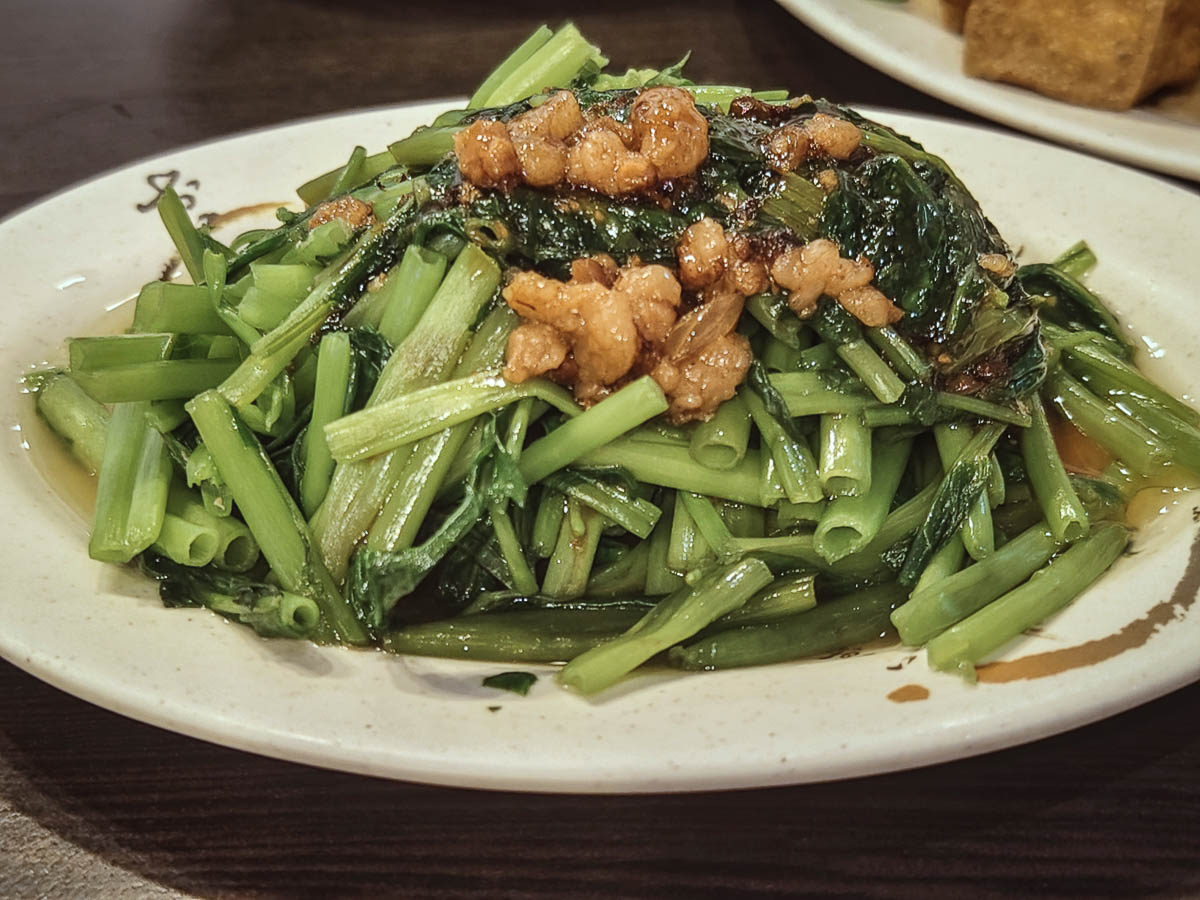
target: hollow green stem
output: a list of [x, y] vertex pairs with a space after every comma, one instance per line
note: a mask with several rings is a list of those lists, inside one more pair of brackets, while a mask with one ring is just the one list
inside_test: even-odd
[[692, 457], [707, 468], [721, 470], [734, 468], [746, 455], [752, 417], [740, 394], [721, 404], [710, 419], [697, 425], [692, 432], [690, 450]]
[[1035, 572], [1025, 583], [1003, 595], [929, 641], [926, 653], [931, 667], [958, 673], [971, 682], [976, 678], [975, 663], [1002, 647], [1027, 629], [1039, 624], [1074, 599], [1113, 564], [1128, 543], [1130, 533], [1122, 524], [1106, 523], [1093, 528], [1090, 535]]
[[610, 444], [615, 439], [651, 418], [666, 411], [668, 403], [657, 383], [648, 376], [644, 376], [614, 393], [583, 413], [565, 422], [558, 428], [525, 449], [518, 464], [522, 475], [528, 484], [535, 483], [551, 473], [572, 463], [589, 453]]
[[312, 413], [305, 440], [305, 463], [300, 485], [301, 506], [306, 516], [313, 516], [327, 492], [334, 467], [334, 460], [326, 439], [325, 426], [344, 415], [348, 400], [348, 391], [353, 366], [352, 351], [349, 335], [344, 332], [332, 332], [323, 337], [319, 347], [315, 390]]
[[656, 654], [690, 637], [715, 620], [741, 606], [754, 594], [773, 580], [771, 572], [762, 561], [748, 559], [716, 570], [693, 586], [683, 588], [663, 600], [618, 639], [575, 657], [560, 673], [562, 683], [585, 694], [593, 694], [608, 687]]
[[194, 398], [188, 405], [189, 412], [250, 530], [280, 583], [287, 591], [308, 596], [317, 603], [329, 628], [337, 639], [359, 645], [368, 641], [368, 634], [340, 593], [315, 547], [303, 517], [257, 439], [218, 392], [208, 391]]
[[162, 435], [151, 427], [146, 417], [147, 403], [117, 403], [111, 414], [104, 443], [104, 456], [99, 471], [96, 500], [88, 554], [94, 559], [111, 562], [128, 562], [157, 539], [162, 526], [172, 469]]
[[1087, 513], [1073, 487], [1058, 454], [1043, 407], [1038, 401], [1031, 404], [1032, 425], [1020, 432], [1020, 445], [1027, 475], [1050, 530], [1058, 542], [1074, 542], [1085, 536], [1090, 528]]

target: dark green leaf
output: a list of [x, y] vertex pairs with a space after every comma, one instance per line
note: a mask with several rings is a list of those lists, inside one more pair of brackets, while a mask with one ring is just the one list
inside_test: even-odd
[[941, 413], [937, 400], [937, 391], [930, 386], [917, 382], [912, 382], [907, 385], [900, 399], [899, 404], [912, 415], [919, 424], [928, 426], [933, 424], [941, 418]]
[[1049, 300], [1041, 306], [1039, 312], [1049, 320], [1072, 330], [1095, 330], [1106, 338], [1117, 355], [1126, 360], [1133, 358], [1134, 347], [1121, 334], [1120, 325], [1098, 296], [1079, 281], [1051, 264], [1034, 264], [1021, 267], [1016, 274], [1017, 280], [1029, 294], [1045, 296]]
[[963, 524], [972, 505], [981, 493], [986, 489], [991, 472], [990, 451], [1005, 427], [992, 425], [981, 429], [951, 466], [936, 491], [929, 514], [914, 535], [898, 579], [903, 585], [910, 586], [914, 584], [932, 556]]
[[745, 384], [760, 397], [766, 410], [779, 424], [791, 439], [803, 444], [807, 444], [807, 440], [796, 419], [791, 416], [780, 393], [770, 382], [766, 368], [758, 359], [751, 363]]
[[512, 242], [507, 258], [513, 262], [528, 262], [553, 275], [567, 277], [571, 260], [597, 253], [608, 253], [623, 264], [634, 254], [645, 262], [673, 263], [679, 237], [690, 222], [685, 216], [643, 199], [611, 200], [585, 192], [576, 192], [565, 203], [556, 196], [524, 188], [507, 192], [491, 191], [471, 205], [471, 217], [502, 221], [508, 227]]
[[400, 599], [410, 594], [438, 563], [472, 531], [483, 515], [489, 502], [511, 500], [519, 505], [523, 503], [527, 487], [513, 458], [509, 455], [496, 435], [495, 420], [493, 416], [487, 422], [480, 451], [464, 484], [463, 494], [458, 504], [427, 539], [419, 545], [394, 552], [362, 548], [353, 557], [347, 579], [348, 600], [363, 624], [376, 633], [381, 629], [388, 615]]
[[520, 671], [510, 671], [501, 673], [483, 678], [482, 682], [483, 686], [512, 692], [523, 696], [527, 695], [529, 690], [537, 682], [538, 677], [531, 673]]
[[392, 352], [392, 346], [377, 329], [367, 326], [354, 329], [349, 333], [353, 358], [353, 365], [349, 389], [350, 397], [349, 410], [357, 410], [363, 408], [374, 389], [383, 368]]
[[277, 586], [257, 581], [247, 576], [229, 573], [210, 567], [197, 568], [180, 565], [166, 558], [148, 551], [140, 557], [139, 564], [143, 573], [158, 581], [161, 600], [166, 607], [206, 607], [226, 617], [250, 626], [261, 636], [295, 638], [305, 637], [313, 633], [319, 623], [320, 613], [313, 601], [301, 602], [294, 595], [290, 598]]
[[840, 303], [829, 297], [822, 297], [815, 314], [811, 320], [811, 324], [824, 341], [836, 346], [862, 339], [862, 330], [858, 322]]

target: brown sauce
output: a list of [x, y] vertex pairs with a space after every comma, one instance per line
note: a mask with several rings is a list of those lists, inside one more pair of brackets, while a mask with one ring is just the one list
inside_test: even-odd
[[239, 207], [223, 213], [214, 214], [208, 217], [207, 222], [210, 226], [214, 230], [242, 218], [267, 214], [273, 215], [278, 208], [289, 205], [288, 202], [275, 202], [273, 203], [263, 203]]
[[897, 703], [904, 703], [908, 702], [921, 701], [929, 698], [930, 694], [929, 689], [921, 685], [915, 684], [908, 684], [894, 690], [887, 695], [887, 699]]
[[37, 413], [30, 398], [26, 415], [22, 416], [19, 425], [23, 449], [28, 451], [31, 464], [53, 493], [85, 524], [91, 523], [96, 493], [96, 480], [71, 453], [62, 439], [57, 436]]
[[1168, 513], [1181, 502], [1194, 498], [1194, 485], [1183, 483], [1176, 485], [1149, 486], [1140, 490], [1131, 498], [1125, 512], [1125, 519], [1128, 525], [1140, 531]]

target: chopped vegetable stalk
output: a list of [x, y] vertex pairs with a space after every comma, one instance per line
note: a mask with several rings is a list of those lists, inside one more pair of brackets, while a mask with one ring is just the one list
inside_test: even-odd
[[944, 545], [931, 556], [915, 585], [914, 593], [922, 590], [959, 571], [962, 567], [966, 552], [960, 536], [952, 536]]
[[821, 302], [816, 315], [811, 320], [814, 328], [824, 341], [835, 349], [837, 354], [862, 381], [881, 403], [892, 403], [898, 400], [904, 392], [905, 385], [898, 376], [868, 344], [857, 321], [836, 301], [826, 298]]
[[188, 485], [200, 488], [205, 508], [214, 515], [228, 517], [233, 512], [233, 500], [207, 448], [201, 441], [186, 457], [185, 474]]
[[406, 249], [399, 265], [390, 272], [380, 292], [383, 310], [378, 329], [391, 344], [398, 345], [411, 333], [432, 301], [445, 275], [447, 260], [442, 254], [412, 244]]
[[1088, 516], [1068, 477], [1055, 445], [1044, 410], [1040, 403], [1031, 404], [1032, 425], [1022, 431], [1020, 437], [1022, 454], [1028, 478], [1051, 531], [1058, 542], [1073, 542], [1085, 536], [1089, 528]]
[[775, 340], [788, 349], [797, 351], [807, 348], [811, 343], [811, 333], [807, 331], [807, 325], [798, 318], [788, 305], [786, 295], [762, 293], [747, 298], [745, 309], [758, 323], [768, 330]]
[[68, 341], [69, 368], [74, 373], [87, 370], [96, 370], [114, 366], [160, 361], [169, 358], [174, 344], [175, 335], [168, 333], [144, 333], [113, 336], [73, 338]]
[[713, 628], [740, 627], [778, 621], [808, 610], [817, 605], [815, 589], [815, 576], [807, 574], [776, 577], [772, 582], [748, 599], [744, 605], [726, 614], [714, 622]]
[[1089, 536], [1073, 546], [1032, 575], [1027, 582], [1010, 591], [931, 640], [926, 648], [929, 662], [933, 668], [956, 672], [971, 682], [976, 678], [975, 664], [1031, 627], [1041, 622], [1070, 602], [1115, 562], [1128, 543], [1129, 533], [1125, 525], [1106, 523], [1094, 528]]
[[1136, 422], [1094, 395], [1075, 379], [1060, 371], [1054, 374], [1047, 384], [1052, 400], [1062, 414], [1085, 435], [1103, 446], [1139, 475], [1148, 475], [1171, 459], [1171, 451], [1148, 428]]
[[74, 373], [75, 379], [86, 392], [101, 403], [122, 403], [189, 398], [200, 392], [220, 385], [238, 366], [237, 359], [175, 359], [112, 366], [91, 370], [81, 370]]
[[472, 532], [490, 503], [511, 500], [524, 504], [526, 485], [515, 462], [498, 442], [493, 421], [487, 421], [481, 449], [475, 459], [460, 502], [422, 544], [396, 551], [378, 550], [367, 546], [355, 554], [347, 579], [350, 601], [360, 621], [373, 635], [381, 632], [388, 617], [399, 601], [410, 594], [425, 577], [443, 558]]
[[900, 583], [906, 585], [914, 584], [932, 556], [952, 535], [961, 528], [977, 498], [985, 492], [991, 469], [989, 454], [1004, 426], [991, 425], [982, 427], [963, 447], [947, 470], [945, 476], [937, 486], [926, 520], [916, 530], [899, 576]]
[[692, 491], [709, 496], [755, 505], [760, 502], [760, 461], [757, 451], [749, 451], [741, 463], [731, 470], [711, 470], [692, 460], [688, 446], [671, 446], [623, 437], [614, 439], [578, 458], [577, 463], [587, 466], [620, 466], [626, 469], [639, 481], [660, 486]]
[[684, 502], [683, 497], [687, 492], [679, 491], [674, 493], [673, 516], [665, 559], [670, 569], [681, 574], [690, 572], [713, 558], [714, 553], [691, 514], [689, 504]]
[[[962, 528], [962, 541], [969, 556], [977, 560], [985, 558], [994, 550], [995, 540], [988, 494], [986, 490], [977, 496], [968, 512]], [[972, 438], [970, 428], [953, 424], [944, 424], [933, 427], [938, 452], [945, 470], [949, 472], [955, 461]], [[993, 470], [989, 456], [988, 465], [989, 484]]]
[[672, 546], [673, 528], [676, 505], [675, 492], [664, 492], [663, 513], [650, 536], [644, 590], [647, 597], [661, 596], [671, 593], [684, 584], [683, 576], [669, 565], [669, 552]]
[[1097, 263], [1097, 259], [1094, 253], [1085, 241], [1079, 241], [1054, 260], [1053, 264], [1058, 270], [1075, 279], [1080, 279], [1090, 271]]
[[349, 398], [348, 394], [352, 371], [351, 345], [349, 335], [343, 331], [324, 335], [319, 346], [315, 391], [312, 413], [304, 442], [305, 458], [303, 474], [300, 480], [300, 496], [301, 506], [306, 516], [312, 516], [324, 498], [333, 472], [334, 460], [326, 436], [325, 427], [344, 415]]
[[[389, 150], [370, 155], [360, 154], [362, 148], [356, 147], [346, 164], [314, 178], [297, 188], [296, 193], [305, 204], [311, 206], [368, 182], [396, 164]], [[356, 166], [356, 160], [360, 160]]]
[[602, 567], [595, 567], [589, 577], [585, 595], [590, 597], [621, 597], [646, 593], [646, 582], [650, 545], [649, 541], [642, 541], [623, 553], [615, 560]]
[[[416, 388], [436, 382], [450, 370], [469, 338], [469, 329], [482, 307], [492, 296], [499, 282], [499, 267], [481, 251], [469, 246], [457, 258], [427, 311], [411, 334], [395, 349], [380, 376], [368, 405], [384, 402]], [[327, 496], [313, 520], [313, 530], [327, 566], [336, 579], [343, 575], [354, 544], [370, 528], [404, 468], [409, 455], [402, 447], [369, 461], [339, 465], [335, 470]]]
[[707, 547], [723, 562], [730, 562], [741, 555], [734, 542], [734, 536], [710, 501], [703, 497], [691, 492], [682, 491], [677, 493], [677, 502], [683, 506]]
[[631, 496], [624, 490], [574, 469], [568, 468], [552, 474], [543, 479], [543, 483], [555, 490], [575, 499], [604, 516], [607, 520], [644, 540], [649, 536], [661, 514], [661, 510], [647, 500]]
[[865, 496], [870, 490], [872, 482], [872, 460], [871, 433], [858, 416], [841, 414], [820, 416], [820, 440], [819, 475], [825, 494], [830, 497], [853, 496]]
[[472, 99], [471, 107], [490, 107], [505, 106], [527, 97], [543, 89], [568, 86], [588, 65], [598, 70], [608, 63], [596, 47], [587, 42], [573, 24], [568, 23], [543, 42], [535, 32], [535, 46], [528, 42], [520, 47], [512, 60], [502, 64], [488, 93], [482, 97], [482, 88]]
[[485, 370], [462, 378], [425, 387], [343, 417], [325, 426], [325, 438], [334, 457], [340, 462], [364, 460], [476, 418], [483, 413], [502, 408], [524, 398], [541, 399], [568, 416], [578, 415], [581, 411], [567, 390], [540, 377], [513, 385], [494, 371]]
[[539, 558], [547, 558], [553, 554], [566, 508], [566, 498], [559, 492], [549, 488], [543, 492], [535, 517], [530, 544], [535, 556]]
[[818, 605], [814, 608], [775, 622], [722, 631], [686, 646], [673, 648], [668, 657], [672, 666], [692, 670], [713, 670], [784, 662], [833, 652], [879, 639], [889, 631], [889, 613], [903, 598], [903, 589], [894, 583], [862, 590]]
[[752, 596], [772, 580], [771, 572], [762, 561], [747, 559], [732, 565], [715, 569], [694, 584], [683, 588], [663, 600], [619, 638], [575, 657], [558, 675], [562, 683], [585, 694], [594, 694], [611, 685], [654, 655], [687, 639], [715, 620], [741, 606]]
[[869, 489], [865, 493], [855, 496], [839, 496], [831, 500], [825, 508], [815, 531], [815, 548], [828, 562], [832, 563], [866, 546], [881, 528], [890, 509], [909, 457], [912, 444], [911, 438], [899, 438], [886, 432], [876, 431], [871, 454], [872, 470]]
[[233, 334], [226, 323], [217, 313], [209, 297], [209, 289], [202, 285], [185, 285], [168, 282], [156, 281], [144, 285], [135, 302], [131, 331], [139, 333], [217, 334]]
[[412, 207], [403, 207], [387, 220], [369, 229], [347, 257], [330, 276], [319, 279], [313, 289], [285, 320], [253, 344], [250, 355], [221, 386], [222, 395], [239, 409], [246, 407], [286, 368], [330, 314], [340, 306], [348, 306], [352, 294], [360, 290], [363, 282], [387, 260], [413, 231]]
[[694, 459], [702, 465], [714, 469], [729, 469], [737, 465], [746, 456], [751, 426], [751, 415], [739, 394], [720, 405], [710, 420], [701, 423], [693, 430], [690, 445], [690, 451]]
[[979, 398], [966, 395], [944, 392], [938, 392], [937, 397], [937, 405], [944, 410], [976, 416], [1015, 425], [1022, 428], [1028, 428], [1031, 422], [1030, 414], [1021, 409], [1016, 409], [988, 402]]
[[153, 550], [179, 564], [194, 567], [207, 566], [215, 557], [219, 539], [215, 528], [208, 528], [168, 512], [164, 516], [158, 536], [151, 546]]
[[66, 442], [74, 456], [92, 473], [99, 472], [103, 462], [110, 417], [107, 409], [92, 398], [67, 374], [51, 375], [38, 389], [35, 396], [37, 410], [56, 433]]
[[330, 636], [348, 643], [359, 644], [368, 642], [368, 635], [342, 596], [317, 552], [303, 517], [256, 438], [218, 392], [208, 391], [194, 398], [187, 406], [194, 422], [247, 524], [278, 580], [286, 591], [309, 597], [319, 606]]
[[382, 636], [381, 648], [394, 653], [443, 657], [460, 657], [501, 662], [519, 661], [552, 663], [571, 659], [590, 649], [617, 638], [643, 617], [645, 611], [641, 607], [588, 605], [581, 608], [524, 609], [508, 612], [486, 613], [409, 626]]
[[835, 385], [823, 373], [816, 371], [773, 373], [769, 381], [783, 400], [789, 413], [794, 417], [814, 415], [857, 415], [867, 408], [879, 405], [877, 401], [869, 394], [849, 384]]
[[173, 187], [168, 186], [159, 198], [156, 205], [160, 217], [178, 252], [185, 267], [195, 284], [202, 284], [205, 279], [202, 261], [205, 245], [204, 241], [191, 220], [184, 205]]
[[500, 63], [481, 84], [468, 102], [468, 109], [476, 109], [493, 104], [488, 102], [499, 86], [510, 78], [515, 71], [522, 66], [550, 40], [554, 33], [545, 25], [541, 25]]
[[566, 421], [558, 428], [525, 449], [519, 463], [521, 472], [527, 483], [536, 483], [547, 475], [572, 463], [589, 453], [605, 446], [635, 427], [667, 410], [668, 402], [656, 382], [647, 375], [620, 389], [583, 413]]
[[542, 594], [561, 599], [571, 599], [582, 596], [586, 591], [589, 577], [605, 521], [602, 515], [573, 499], [569, 499], [554, 550], [550, 557], [542, 587]]
[[1069, 332], [1045, 322], [1042, 327], [1043, 335], [1050, 344], [1064, 353], [1068, 367], [1078, 374], [1107, 376], [1111, 383], [1119, 384], [1127, 391], [1141, 395], [1161, 405], [1175, 416], [1190, 424], [1200, 423], [1200, 413], [1155, 384], [1129, 364], [1110, 353], [1103, 344], [1093, 340], [1095, 334], [1088, 332]]
[[538, 586], [536, 578], [525, 557], [520, 541], [504, 503], [497, 501], [488, 504], [488, 513], [514, 589], [525, 594], [530, 594], [536, 591]]
[[818, 465], [806, 438], [796, 427], [781, 395], [759, 366], [752, 366], [749, 378], [749, 389], [742, 392], [743, 399], [764, 443], [764, 451], [769, 453], [775, 464], [775, 473], [788, 500], [794, 503], [817, 502], [823, 498], [823, 490], [818, 471]]
[[997, 550], [993, 555], [958, 572], [914, 589], [908, 602], [892, 613], [892, 621], [904, 642], [914, 646], [923, 645], [936, 635], [1024, 581], [1062, 547], [1062, 543], [1048, 529], [1044, 521], [1027, 530]]
[[[464, 448], [472, 431], [472, 422], [466, 421], [421, 439], [413, 446], [395, 487], [368, 532], [367, 547], [376, 550], [399, 550], [413, 545], [422, 524], [458, 453]], [[454, 371], [460, 373], [489, 368], [499, 363], [514, 317], [506, 307], [496, 307], [480, 325]], [[507, 453], [515, 459], [517, 455], [505, 444]], [[471, 454], [472, 459], [479, 454], [477, 448]]]
[[171, 464], [162, 435], [153, 429], [147, 419], [147, 403], [118, 403], [112, 413], [104, 442], [104, 456], [99, 472], [96, 501], [88, 554], [94, 559], [112, 562], [128, 562], [156, 540], [162, 527], [171, 475]]
[[144, 572], [159, 582], [160, 597], [167, 607], [189, 607], [204, 606], [226, 617], [250, 626], [262, 637], [283, 638], [300, 638], [316, 636], [321, 622], [321, 610], [311, 598], [283, 591], [276, 586], [253, 582], [243, 577], [215, 572], [210, 569], [186, 568], [153, 554], [144, 554], [140, 561]]
[[902, 336], [891, 326], [880, 326], [866, 329], [867, 338], [878, 348], [901, 375], [908, 379], [924, 382], [929, 380], [932, 374], [932, 365]]

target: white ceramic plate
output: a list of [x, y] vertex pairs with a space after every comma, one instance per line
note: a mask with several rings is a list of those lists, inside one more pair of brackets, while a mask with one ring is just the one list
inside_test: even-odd
[[878, 0], [778, 0], [784, 7], [837, 46], [901, 81], [962, 108], [1054, 141], [1166, 173], [1200, 180], [1200, 124], [1196, 102], [1189, 103], [1190, 112], [1172, 111], [1165, 100], [1159, 108], [1144, 106], [1120, 112], [1091, 109], [1054, 100], [1025, 89], [965, 76], [962, 70], [963, 38], [940, 25], [936, 0], [910, 0], [904, 4]]
[[[1189, 506], [1169, 512], [1084, 598], [1005, 654], [1010, 659], [1051, 652], [1036, 670], [1112, 655], [1053, 675], [970, 687], [953, 677], [929, 672], [922, 657], [896, 648], [826, 660], [704, 675], [653, 672], [589, 702], [559, 690], [547, 669], [526, 699], [482, 687], [480, 678], [512, 666], [418, 659], [262, 639], [209, 613], [163, 609], [150, 586], [127, 569], [91, 562], [86, 555], [86, 526], [63, 498], [65, 474], [52, 469], [53, 489], [34, 465], [49, 446], [16, 382], [26, 366], [61, 353], [62, 338], [98, 328], [105, 310], [159, 274], [173, 251], [154, 214], [135, 207], [154, 197], [147, 178], [171, 172], [198, 212], [288, 201], [294, 186], [341, 160], [356, 141], [373, 150], [432, 118], [439, 105], [347, 114], [235, 137], [145, 160], [49, 199], [0, 224], [0, 257], [7, 261], [0, 360], [9, 388], [0, 393], [0, 416], [8, 434], [0, 461], [0, 563], [9, 574], [0, 604], [0, 654], [20, 667], [80, 697], [134, 718], [215, 742], [300, 762], [390, 777], [465, 786], [553, 791], [661, 791], [782, 784], [863, 775], [962, 757], [1059, 732], [1146, 701], [1200, 677], [1200, 620], [1174, 616], [1170, 603], [1187, 566], [1194, 533]], [[1035, 142], [926, 119], [868, 110], [944, 154], [977, 193], [1003, 232], [1031, 258], [1044, 258], [1085, 236], [1102, 259], [1094, 278], [1126, 320], [1154, 335], [1163, 345], [1148, 365], [1161, 380], [1183, 392], [1200, 388], [1192, 268], [1200, 198], [1147, 176]], [[917, 703], [889, 700], [896, 690], [930, 695]], [[1195, 586], [1190, 580], [1175, 600], [1190, 602]], [[1148, 616], [1165, 627], [1131, 625]]]

